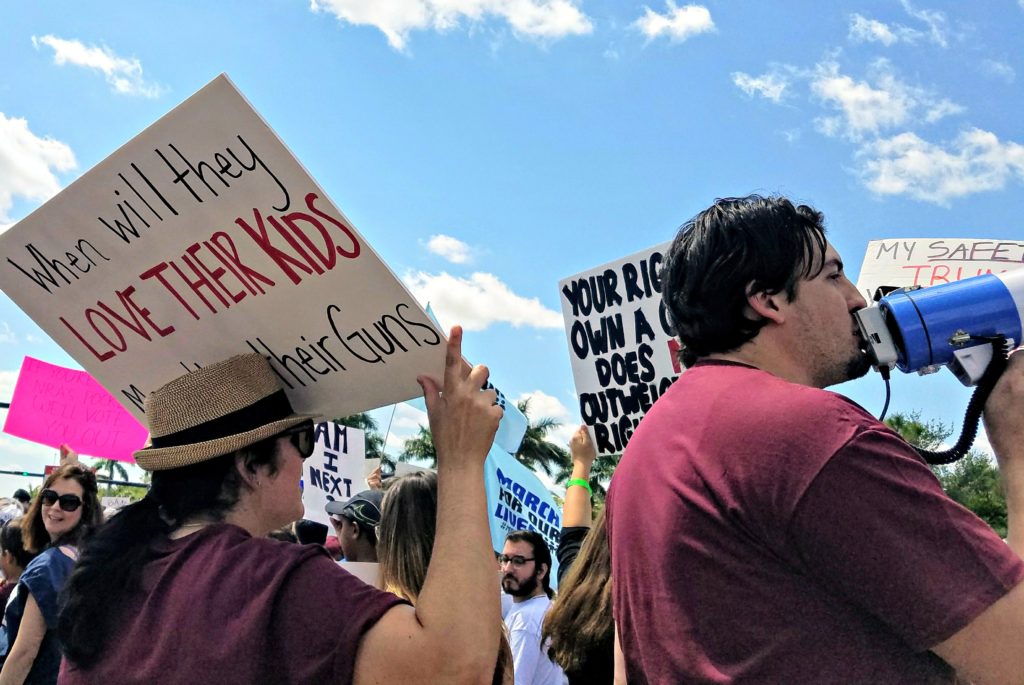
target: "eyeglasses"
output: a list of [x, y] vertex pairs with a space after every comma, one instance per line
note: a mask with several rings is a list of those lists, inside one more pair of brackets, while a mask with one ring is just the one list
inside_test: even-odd
[[312, 455], [315, 445], [315, 431], [312, 421], [308, 421], [280, 432], [276, 437], [287, 437], [303, 459], [305, 459]]
[[43, 505], [52, 506], [59, 502], [60, 509], [65, 512], [75, 512], [83, 503], [82, 499], [78, 496], [73, 494], [65, 494], [61, 495], [51, 489], [45, 489], [40, 492], [39, 496]]
[[518, 555], [508, 556], [503, 554], [496, 557], [500, 566], [504, 566], [510, 563], [517, 568], [522, 567], [526, 562], [535, 560], [535, 558], [529, 558]]

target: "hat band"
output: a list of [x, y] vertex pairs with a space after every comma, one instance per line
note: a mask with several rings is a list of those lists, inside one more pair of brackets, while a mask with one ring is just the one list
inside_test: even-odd
[[279, 390], [255, 402], [225, 415], [186, 429], [162, 436], [151, 436], [151, 444], [153, 448], [166, 448], [198, 443], [247, 432], [273, 422], [287, 418], [294, 413], [286, 394], [283, 390]]

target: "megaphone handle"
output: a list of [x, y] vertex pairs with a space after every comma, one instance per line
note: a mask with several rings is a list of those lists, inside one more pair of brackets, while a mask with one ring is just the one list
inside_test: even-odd
[[942, 465], [955, 462], [967, 454], [975, 440], [986, 401], [999, 378], [1007, 365], [1008, 357], [1007, 342], [1005, 336], [995, 336], [987, 339], [993, 346], [992, 358], [973, 394], [967, 408], [961, 433], [955, 445], [950, 449], [943, 451], [934, 451], [917, 448], [918, 453], [931, 465]]

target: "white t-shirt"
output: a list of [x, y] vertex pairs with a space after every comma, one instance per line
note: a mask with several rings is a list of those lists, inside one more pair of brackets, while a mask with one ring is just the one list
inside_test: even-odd
[[515, 674], [515, 685], [562, 685], [567, 682], [561, 668], [549, 659], [540, 642], [543, 620], [551, 601], [544, 593], [535, 597], [513, 604], [504, 618], [513, 659]]

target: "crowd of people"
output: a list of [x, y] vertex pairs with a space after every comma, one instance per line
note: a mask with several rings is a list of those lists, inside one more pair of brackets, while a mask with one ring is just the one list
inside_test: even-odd
[[[682, 226], [663, 265], [662, 294], [687, 370], [643, 418], [611, 482], [607, 505], [594, 515], [590, 479], [596, 451], [585, 426], [571, 438], [572, 472], [564, 495], [563, 528], [555, 550], [536, 531], [511, 531], [498, 551], [491, 547], [482, 467], [503, 413], [484, 367], [464, 364], [461, 328], [451, 329], [442, 378], [420, 377], [437, 455], [437, 471], [368, 481], [369, 489], [326, 506], [332, 529], [303, 519], [299, 477], [314, 446], [313, 417], [294, 412], [270, 364], [258, 354], [241, 355], [178, 377], [145, 398], [151, 442], [134, 457], [153, 477], [148, 495], [103, 522], [93, 472], [69, 462], [48, 475], [36, 497], [0, 503], [0, 567], [4, 573], [0, 683], [482, 683], [528, 685], [639, 683], [1024, 683], [1024, 523], [1020, 519], [1024, 486], [1024, 355], [1013, 355], [986, 405], [985, 422], [1006, 486], [1010, 532], [1006, 541], [945, 494], [921, 457], [902, 439], [850, 401], [823, 388], [867, 373], [870, 363], [852, 314], [867, 304], [847, 278], [818, 211], [777, 196], [722, 199]], [[377, 563], [379, 583], [367, 585], [345, 569], [352, 563]], [[552, 588], [552, 558], [559, 559], [557, 592]]]

